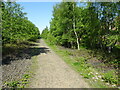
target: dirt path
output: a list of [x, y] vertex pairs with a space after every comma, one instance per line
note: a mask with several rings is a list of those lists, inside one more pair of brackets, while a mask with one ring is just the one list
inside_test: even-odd
[[42, 53], [38, 56], [39, 60], [38, 58], [38, 65], [39, 65], [36, 73], [35, 74], [35, 75], [31, 82], [32, 82], [30, 86], [30, 88], [89, 88], [89, 86], [81, 77], [78, 73], [71, 69], [71, 67], [70, 67], [57, 55], [45, 44], [43, 40], [40, 40], [40, 45], [39, 47]]

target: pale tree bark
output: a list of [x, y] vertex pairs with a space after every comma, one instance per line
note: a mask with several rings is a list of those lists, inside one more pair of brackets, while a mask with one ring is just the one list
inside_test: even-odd
[[[73, 17], [73, 27], [74, 33], [76, 37], [77, 45], [77, 49], [80, 50], [80, 47], [79, 40], [76, 30], [74, 29], [76, 29], [75, 25], [76, 27], [75, 22], [75, 14]], [[73, 4], [73, 12], [74, 10], [74, 2]]]

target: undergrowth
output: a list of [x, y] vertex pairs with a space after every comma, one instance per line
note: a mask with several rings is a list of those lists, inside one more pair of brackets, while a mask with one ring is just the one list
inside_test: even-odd
[[30, 83], [28, 81], [31, 76], [29, 75], [31, 74], [24, 74], [22, 78], [23, 79], [21, 79], [17, 81], [6, 82], [3, 84], [9, 88], [25, 88], [26, 84]]
[[[110, 68], [110, 70], [103, 72], [102, 73], [99, 69], [98, 71], [98, 68], [93, 67], [89, 62], [88, 64], [89, 59], [93, 59], [93, 56], [91, 56], [87, 53], [89, 53], [89, 51], [85, 52], [86, 49], [82, 47], [80, 50], [81, 51], [72, 50], [72, 51], [68, 49], [65, 48], [61, 49], [61, 47], [51, 44], [49, 43], [51, 42], [46, 41], [46, 42], [52, 49], [53, 50], [59, 55], [63, 58], [63, 60], [75, 70], [84, 78], [85, 78], [86, 81], [90, 83], [89, 84], [92, 86], [90, 87], [99, 88], [117, 88], [118, 82], [118, 75], [114, 74], [116, 73], [116, 70], [113, 69], [112, 71]], [[81, 55], [78, 54], [81, 53]]]

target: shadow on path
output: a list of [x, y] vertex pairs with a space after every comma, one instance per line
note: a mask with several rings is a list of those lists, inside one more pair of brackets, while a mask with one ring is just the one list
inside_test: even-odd
[[[12, 55], [7, 56], [2, 59], [2, 65], [6, 65], [11, 64], [12, 61], [20, 60], [31, 59], [31, 57], [39, 55], [42, 53], [46, 53], [50, 51], [48, 49], [50, 48], [43, 47], [39, 47], [37, 44], [36, 46], [38, 47], [33, 47], [25, 48], [16, 53], [10, 54]], [[33, 45], [32, 44], [32, 46], [33, 46]], [[34, 46], [35, 46], [35, 45], [34, 44]]]

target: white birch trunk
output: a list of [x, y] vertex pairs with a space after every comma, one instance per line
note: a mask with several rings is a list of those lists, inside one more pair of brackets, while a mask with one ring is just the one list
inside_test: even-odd
[[[75, 29], [75, 16], [74, 14], [73, 21], [73, 27], [76, 38], [77, 44], [77, 49], [80, 50], [79, 43], [79, 39], [77, 33]], [[73, 5], [73, 12], [74, 10], [74, 3]]]

